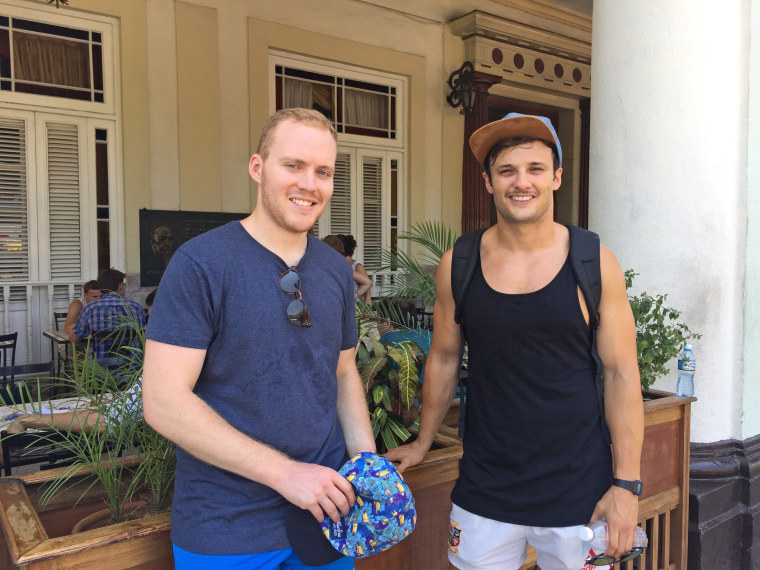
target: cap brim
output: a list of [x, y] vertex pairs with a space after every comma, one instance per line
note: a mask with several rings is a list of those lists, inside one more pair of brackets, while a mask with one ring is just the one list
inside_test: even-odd
[[484, 165], [485, 159], [488, 153], [500, 140], [522, 135], [544, 140], [557, 145], [554, 133], [542, 120], [535, 116], [529, 115], [504, 118], [487, 124], [477, 130], [471, 135], [469, 143], [472, 151], [480, 165]]
[[294, 505], [290, 504], [286, 516], [286, 532], [290, 544], [298, 558], [307, 566], [323, 566], [344, 557], [341, 553], [337, 551], [323, 534], [320, 524], [309, 511], [301, 509]]

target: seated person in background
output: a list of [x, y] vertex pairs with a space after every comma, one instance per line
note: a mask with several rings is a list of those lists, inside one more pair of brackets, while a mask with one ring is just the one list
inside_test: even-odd
[[[89, 304], [83, 309], [75, 326], [69, 338], [72, 342], [76, 342], [100, 331], [107, 331], [113, 333], [110, 342], [102, 342], [95, 344], [95, 358], [107, 357], [112, 345], [117, 342], [140, 348], [140, 340], [126, 333], [137, 328], [144, 328], [146, 323], [145, 313], [141, 305], [134, 301], [124, 298], [126, 281], [124, 273], [112, 268], [102, 272], [98, 279], [103, 295], [100, 299]], [[120, 331], [126, 336], [130, 336], [128, 342], [119, 342], [123, 338]]]
[[146, 319], [149, 317], [153, 302], [154, 302], [155, 297], [157, 290], [157, 288], [153, 290], [146, 296], [145, 303], [147, 307], [146, 314]]
[[20, 414], [6, 429], [7, 434], [21, 433], [29, 429], [51, 429], [68, 431], [74, 433], [89, 432], [95, 430], [102, 434], [111, 425], [125, 421], [133, 421], [143, 417], [141, 390], [141, 382], [137, 381], [129, 390], [122, 393], [116, 398], [106, 403], [103, 412], [93, 408], [84, 408], [71, 411], [54, 412], [49, 405], [42, 403], [38, 412]]
[[64, 332], [69, 338], [83, 308], [89, 303], [101, 298], [102, 294], [98, 280], [91, 280], [84, 284], [83, 289], [83, 294], [80, 298], [73, 300], [70, 304], [64, 326]]
[[[369, 294], [372, 284], [371, 280], [363, 269], [360, 271], [353, 267], [354, 287], [354, 298], [365, 300]], [[340, 253], [345, 259], [343, 240], [337, 235], [327, 235], [322, 241]], [[371, 301], [371, 296], [369, 298]]]
[[370, 287], [360, 297], [366, 303], [370, 303], [372, 299], [371, 296], [371, 280], [364, 266], [352, 257], [354, 253], [357, 243], [352, 234], [345, 235], [341, 234], [336, 235], [343, 241], [344, 256], [351, 265], [355, 275], [358, 273], [370, 281]]

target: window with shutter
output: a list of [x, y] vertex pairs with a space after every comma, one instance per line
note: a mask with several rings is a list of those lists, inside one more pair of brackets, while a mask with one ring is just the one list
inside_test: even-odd
[[382, 265], [381, 254], [384, 245], [383, 236], [383, 159], [379, 157], [366, 156], [362, 158], [362, 213], [363, 229], [362, 234], [363, 246], [363, 262], [366, 268], [377, 269]]
[[27, 153], [26, 126], [24, 120], [0, 117], [0, 253], [0, 279], [10, 279], [25, 280], [29, 279], [29, 237], [27, 183]]
[[330, 212], [329, 221], [330, 234], [352, 234], [352, 214], [353, 208], [351, 176], [352, 178], [352, 152], [339, 152], [337, 156], [335, 171], [333, 179], [334, 185], [333, 194], [331, 199], [329, 208]]
[[80, 167], [79, 134], [77, 125], [47, 123], [47, 158], [50, 265], [50, 280], [74, 280], [82, 278], [81, 261], [80, 200]]
[[405, 143], [403, 113], [405, 107], [406, 79], [400, 76], [301, 56], [273, 51], [270, 55], [273, 90], [273, 106], [275, 110], [292, 107], [308, 107], [322, 112], [336, 127], [339, 145], [334, 178], [334, 190], [329, 207], [311, 231], [320, 238], [330, 234], [353, 234], [358, 246], [353, 256], [362, 262], [371, 274], [383, 265], [382, 250], [396, 247], [396, 236], [405, 219], [406, 191], [400, 167], [405, 153]]

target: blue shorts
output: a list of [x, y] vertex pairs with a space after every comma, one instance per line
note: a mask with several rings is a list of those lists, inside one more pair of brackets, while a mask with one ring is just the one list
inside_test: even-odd
[[[304, 564], [295, 554], [292, 548], [260, 553], [237, 555], [207, 555], [192, 553], [173, 545], [175, 569], [180, 570], [200, 569], [207, 570], [289, 570], [315, 568]], [[354, 558], [344, 557], [330, 564], [317, 567], [318, 568], [333, 570], [352, 570], [354, 566]]]

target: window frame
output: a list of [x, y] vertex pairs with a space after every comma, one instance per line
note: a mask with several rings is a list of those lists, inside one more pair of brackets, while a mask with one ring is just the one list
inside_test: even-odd
[[114, 47], [119, 44], [118, 24], [117, 20], [85, 12], [77, 12], [75, 17], [45, 8], [22, 5], [12, 0], [3, 0], [0, 4], [0, 14], [14, 18], [24, 19], [52, 25], [85, 30], [101, 34], [103, 77], [103, 102], [86, 101], [46, 95], [6, 91], [0, 91], [0, 103], [8, 104], [29, 105], [39, 108], [44, 107], [60, 110], [68, 110], [100, 114], [115, 115], [119, 106], [119, 84], [116, 69], [118, 65], [118, 58]]

